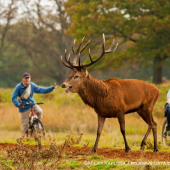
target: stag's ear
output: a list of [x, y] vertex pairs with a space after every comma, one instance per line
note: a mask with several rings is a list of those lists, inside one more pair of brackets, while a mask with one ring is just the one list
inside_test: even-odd
[[88, 76], [88, 72], [84, 66], [83, 68], [81, 68], [82, 75], [83, 74], [86, 78]]

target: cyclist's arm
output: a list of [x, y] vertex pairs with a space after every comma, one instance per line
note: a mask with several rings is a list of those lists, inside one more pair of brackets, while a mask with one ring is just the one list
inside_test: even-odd
[[51, 93], [49, 92], [53, 91], [54, 87], [52, 86], [47, 88], [43, 88], [36, 85], [37, 84], [32, 83], [33, 85], [34, 92], [37, 93], [41, 94], [44, 93]]
[[11, 99], [13, 103], [16, 107], [18, 107], [22, 104], [18, 102], [17, 97], [19, 93], [19, 87], [18, 84], [15, 88], [11, 97]]

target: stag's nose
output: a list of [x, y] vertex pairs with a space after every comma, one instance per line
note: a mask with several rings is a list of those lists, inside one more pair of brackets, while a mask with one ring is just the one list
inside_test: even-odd
[[64, 83], [60, 86], [63, 88], [66, 88], [65, 84]]

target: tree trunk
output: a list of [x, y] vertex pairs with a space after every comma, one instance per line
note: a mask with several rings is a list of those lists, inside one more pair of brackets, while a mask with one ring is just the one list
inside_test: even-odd
[[157, 56], [154, 58], [153, 71], [153, 83], [156, 84], [161, 84], [162, 82], [162, 71], [163, 67], [161, 62], [162, 62], [163, 59], [159, 56]]

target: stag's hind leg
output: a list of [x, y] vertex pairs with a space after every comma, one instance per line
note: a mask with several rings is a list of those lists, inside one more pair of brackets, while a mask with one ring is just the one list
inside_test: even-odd
[[124, 113], [121, 113], [117, 115], [120, 126], [120, 129], [124, 139], [125, 145], [125, 152], [128, 153], [129, 153], [129, 150], [131, 150], [129, 146], [128, 145], [126, 138], [125, 131], [125, 117]]
[[146, 143], [147, 138], [151, 130], [151, 126], [149, 125], [148, 124], [148, 129], [141, 143], [141, 150], [144, 150]]
[[148, 129], [141, 143], [141, 150], [144, 150], [146, 143], [147, 138], [152, 128], [151, 129], [151, 124], [150, 126], [146, 118], [144, 117], [146, 116], [140, 115], [144, 121], [148, 124]]
[[158, 152], [159, 151], [157, 145], [157, 124], [153, 119], [152, 117], [152, 128], [154, 141], [154, 152]]
[[152, 109], [148, 110], [148, 109], [143, 110], [145, 109], [139, 109], [141, 110], [137, 111], [138, 113], [142, 118], [148, 125], [148, 129], [141, 143], [141, 150], [144, 150], [144, 146], [146, 145], [146, 141], [149, 134], [152, 128], [154, 140], [154, 152], [157, 152], [158, 151], [157, 144], [157, 125], [155, 121], [153, 120], [152, 113]]

